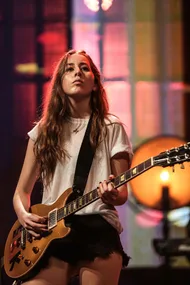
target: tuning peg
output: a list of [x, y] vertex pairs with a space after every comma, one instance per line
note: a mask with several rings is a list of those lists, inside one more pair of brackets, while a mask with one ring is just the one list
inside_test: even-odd
[[181, 163], [180, 167], [181, 169], [185, 169], [185, 167], [183, 163]]
[[172, 172], [175, 172], [175, 168], [176, 167], [172, 166]]

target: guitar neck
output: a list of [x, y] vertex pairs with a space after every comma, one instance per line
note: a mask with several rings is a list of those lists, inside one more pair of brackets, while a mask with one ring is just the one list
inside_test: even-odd
[[[79, 197], [58, 210], [57, 213], [57, 219], [58, 221], [76, 212], [100, 198], [98, 194], [98, 193], [97, 189], [95, 189], [90, 192], [85, 194], [85, 195]], [[114, 185], [115, 188], [117, 188], [128, 182], [132, 179], [136, 177], [144, 172], [154, 166], [153, 158], [152, 157], [140, 164], [130, 169], [118, 176], [112, 181]]]

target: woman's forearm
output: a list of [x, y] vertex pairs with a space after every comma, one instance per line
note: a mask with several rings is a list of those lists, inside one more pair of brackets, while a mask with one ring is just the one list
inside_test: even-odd
[[14, 209], [18, 217], [24, 213], [29, 211], [30, 205], [30, 194], [24, 192], [16, 191], [15, 192], [15, 193], [13, 197], [13, 203]]
[[114, 202], [113, 203], [114, 206], [118, 206], [122, 205], [127, 201], [128, 197], [128, 192], [127, 185], [124, 185], [118, 188], [118, 196]]

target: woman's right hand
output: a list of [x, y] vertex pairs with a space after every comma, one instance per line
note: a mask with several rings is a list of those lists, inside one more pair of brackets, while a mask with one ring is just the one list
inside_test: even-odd
[[21, 215], [19, 215], [18, 219], [21, 224], [30, 234], [36, 238], [39, 238], [43, 233], [48, 231], [47, 226], [47, 217], [38, 216], [38, 215], [32, 213], [26, 212], [25, 212]]

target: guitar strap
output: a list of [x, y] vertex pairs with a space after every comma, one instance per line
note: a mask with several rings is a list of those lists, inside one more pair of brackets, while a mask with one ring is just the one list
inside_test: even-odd
[[76, 195], [77, 196], [82, 196], [85, 188], [90, 170], [95, 152], [95, 149], [91, 146], [90, 139], [90, 134], [92, 123], [93, 113], [92, 113], [88, 123], [86, 131], [82, 142], [77, 161], [74, 178], [73, 187], [72, 186], [73, 191]]

